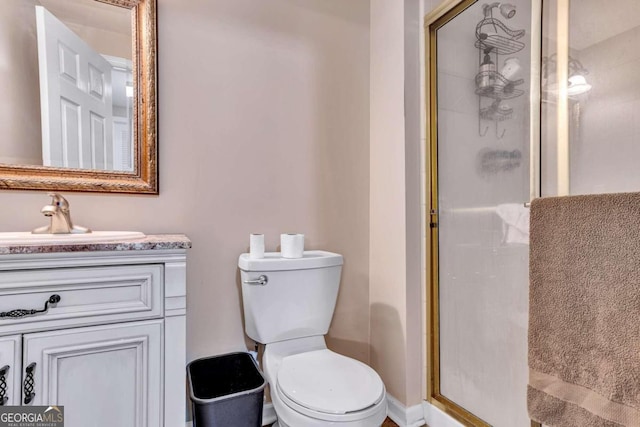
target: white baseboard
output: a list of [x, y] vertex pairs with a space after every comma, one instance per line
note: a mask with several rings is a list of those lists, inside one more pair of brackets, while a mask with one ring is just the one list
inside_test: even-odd
[[429, 427], [464, 427], [462, 424], [433, 405], [424, 400], [422, 404], [424, 422], [425, 421]]
[[264, 426], [270, 424], [271, 424], [277, 421], [277, 418], [275, 410], [273, 404], [270, 402], [264, 403], [263, 410], [262, 425]]
[[420, 427], [425, 425], [424, 413], [421, 403], [410, 407], [406, 407], [399, 401], [389, 394], [387, 394], [388, 412], [388, 417], [401, 427]]
[[[267, 402], [263, 404], [263, 411], [262, 424], [263, 426], [268, 425], [274, 423], [277, 419], [275, 411], [272, 402]], [[185, 427], [193, 427], [193, 423], [191, 420], [186, 422]]]

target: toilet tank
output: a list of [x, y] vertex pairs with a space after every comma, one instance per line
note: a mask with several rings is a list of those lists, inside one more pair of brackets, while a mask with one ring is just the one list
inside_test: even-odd
[[[264, 344], [292, 339], [327, 334], [335, 307], [339, 286], [343, 259], [341, 255], [323, 251], [305, 251], [303, 258], [295, 259], [282, 258], [280, 253], [266, 253], [263, 259], [251, 259], [248, 254], [240, 255], [238, 265], [240, 270], [246, 334], [255, 341]], [[264, 285], [246, 283], [258, 280], [260, 276], [266, 276], [268, 282]]]

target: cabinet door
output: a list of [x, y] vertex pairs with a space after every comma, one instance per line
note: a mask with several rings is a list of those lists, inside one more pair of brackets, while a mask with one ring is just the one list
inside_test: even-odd
[[35, 363], [33, 371], [33, 390], [35, 394], [29, 405], [64, 405], [66, 427], [157, 427], [162, 425], [161, 405], [162, 401], [162, 319], [37, 333], [24, 335], [23, 364], [26, 370]]
[[15, 335], [0, 338], [0, 405], [21, 405], [21, 377], [22, 335]]

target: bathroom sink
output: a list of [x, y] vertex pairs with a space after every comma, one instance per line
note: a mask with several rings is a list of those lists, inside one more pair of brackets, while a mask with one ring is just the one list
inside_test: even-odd
[[34, 234], [30, 232], [8, 232], [0, 233], [0, 245], [27, 245], [50, 244], [67, 244], [107, 242], [124, 241], [139, 239], [145, 237], [144, 233], [129, 231], [93, 231], [92, 233], [80, 234]]

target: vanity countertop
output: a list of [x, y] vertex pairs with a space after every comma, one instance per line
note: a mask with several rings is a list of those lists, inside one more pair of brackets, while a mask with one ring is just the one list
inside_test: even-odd
[[184, 249], [192, 248], [191, 242], [185, 235], [179, 234], [161, 234], [157, 235], [147, 235], [141, 238], [104, 242], [96, 241], [76, 243], [71, 242], [67, 243], [51, 243], [25, 244], [21, 242], [6, 244], [0, 244], [0, 255], [9, 254], [25, 254], [65, 252], [132, 251], [161, 250]]

